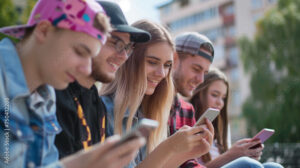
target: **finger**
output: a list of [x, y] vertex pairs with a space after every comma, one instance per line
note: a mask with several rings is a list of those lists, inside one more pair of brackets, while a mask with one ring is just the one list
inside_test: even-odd
[[186, 130], [192, 127], [185, 125], [183, 126], [178, 130]]
[[242, 146], [248, 149], [257, 145], [261, 144], [260, 140], [256, 140], [243, 144], [242, 145]]
[[119, 157], [120, 157], [126, 154], [130, 153], [135, 152], [141, 147], [145, 144], [146, 141], [144, 137], [139, 137], [124, 143], [124, 144], [118, 146], [111, 149], [111, 151], [114, 155], [116, 152]]
[[194, 126], [196, 127], [191, 127], [188, 131], [188, 135], [193, 135], [201, 132], [202, 133], [206, 128], [203, 127], [205, 126]]
[[111, 149], [109, 148], [111, 148], [120, 140], [120, 136], [119, 135], [115, 135], [113, 136], [112, 136], [106, 139], [107, 140], [103, 143], [102, 144], [98, 143], [97, 144], [92, 146], [88, 152], [94, 153], [94, 151], [97, 155], [101, 155], [103, 153], [107, 153], [105, 152]]
[[207, 118], [205, 119], [206, 125], [207, 127], [210, 132], [214, 135], [214, 128], [211, 121], [210, 122]]
[[250, 138], [246, 138], [242, 139], [238, 141], [240, 145], [241, 144], [248, 143], [254, 141]]

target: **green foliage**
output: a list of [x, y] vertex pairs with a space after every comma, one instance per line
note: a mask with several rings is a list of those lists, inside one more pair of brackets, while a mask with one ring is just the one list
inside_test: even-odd
[[268, 142], [300, 142], [300, 65], [300, 1], [288, 0], [280, 0], [277, 7], [268, 12], [264, 18], [258, 22], [257, 26], [258, 30], [254, 40], [250, 40], [246, 38], [242, 38], [239, 42], [243, 61], [245, 69], [251, 76], [251, 81], [250, 85], [251, 91], [251, 95], [243, 106], [243, 113], [247, 119], [249, 128], [248, 132], [251, 136], [263, 128], [273, 128], [276, 132]]
[[11, 0], [0, 0], [0, 18], [1, 22], [0, 23], [0, 27], [9, 26], [17, 23], [18, 19], [18, 14], [15, 10], [15, 7]]
[[32, 9], [37, 1], [38, 0], [26, 0], [26, 6], [21, 9], [21, 13], [20, 13], [16, 10], [16, 6], [14, 5], [12, 0], [0, 0], [0, 18], [1, 22], [0, 23], [0, 27], [2, 27], [20, 24], [26, 24], [29, 17]]

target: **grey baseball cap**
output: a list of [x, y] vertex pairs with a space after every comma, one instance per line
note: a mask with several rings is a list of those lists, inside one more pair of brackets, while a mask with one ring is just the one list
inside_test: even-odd
[[[211, 62], [213, 62], [214, 54], [214, 50], [212, 42], [205, 36], [197, 32], [185, 32], [185, 33], [178, 35], [175, 39], [176, 51], [181, 52], [188, 53], [194, 55], [198, 55], [203, 57], [207, 59]], [[203, 44], [207, 44], [212, 52], [212, 55], [210, 55], [199, 50], [202, 45], [205, 45]]]

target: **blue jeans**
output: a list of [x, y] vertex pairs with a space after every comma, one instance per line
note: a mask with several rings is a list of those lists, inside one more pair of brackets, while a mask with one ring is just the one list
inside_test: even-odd
[[283, 166], [277, 163], [271, 162], [266, 163], [262, 164], [256, 160], [252, 159], [248, 157], [242, 157], [233, 161], [226, 164], [227, 165], [222, 166], [222, 168], [283, 168]]

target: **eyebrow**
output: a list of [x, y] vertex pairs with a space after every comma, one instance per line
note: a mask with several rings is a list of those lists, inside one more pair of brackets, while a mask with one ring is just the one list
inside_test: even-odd
[[202, 70], [205, 69], [199, 64], [195, 64], [195, 63], [192, 65], [196, 66]]
[[125, 44], [126, 44], [124, 40], [117, 36], [113, 35], [112, 36], [111, 35], [112, 39], [120, 40], [121, 41]]
[[[146, 57], [154, 59], [158, 61], [161, 61], [161, 59], [154, 56], [146, 56]], [[172, 60], [168, 60], [167, 62], [172, 62]]]
[[91, 50], [84, 44], [79, 44], [79, 46], [83, 48], [90, 54], [91, 54]]

